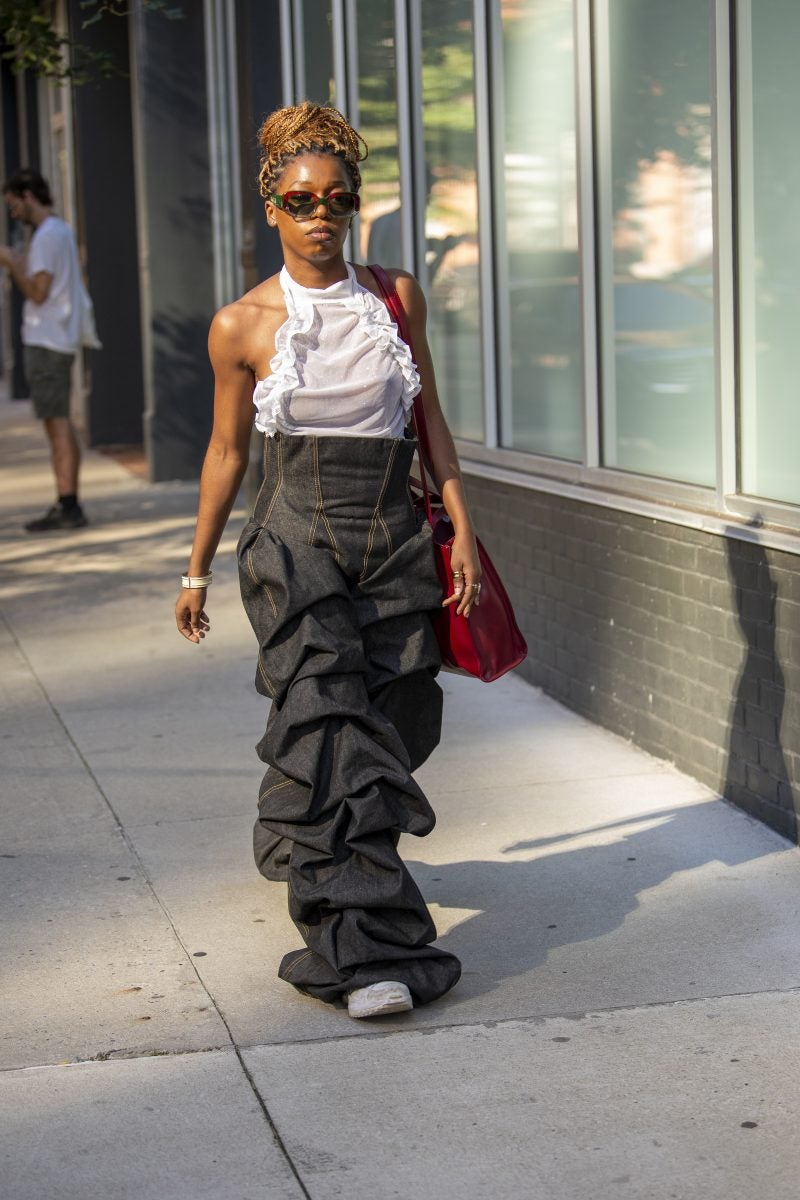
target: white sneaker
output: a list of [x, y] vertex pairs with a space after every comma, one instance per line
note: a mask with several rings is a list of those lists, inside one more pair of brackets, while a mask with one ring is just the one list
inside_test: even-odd
[[348, 994], [348, 1016], [356, 1019], [367, 1018], [386, 1014], [409, 1011], [413, 1008], [413, 1001], [409, 989], [405, 984], [395, 981], [382, 981], [365, 987], [356, 989]]

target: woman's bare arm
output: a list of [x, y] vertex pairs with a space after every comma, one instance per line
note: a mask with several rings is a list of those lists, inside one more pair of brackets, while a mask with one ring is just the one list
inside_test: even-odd
[[[232, 304], [215, 315], [209, 335], [209, 350], [215, 381], [213, 428], [201, 475], [196, 529], [187, 573], [196, 577], [208, 574], [216, 551], [248, 464], [250, 436], [253, 417], [253, 374], [242, 355], [242, 318]], [[181, 589], [176, 606], [176, 620], [179, 630], [187, 640], [198, 643], [210, 626], [205, 611], [206, 589]]]

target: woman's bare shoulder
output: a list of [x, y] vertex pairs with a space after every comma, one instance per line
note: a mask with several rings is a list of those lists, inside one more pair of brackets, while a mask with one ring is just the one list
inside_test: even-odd
[[259, 284], [237, 300], [221, 308], [213, 318], [209, 334], [209, 351], [214, 365], [228, 363], [245, 368], [258, 377], [267, 374], [269, 362], [274, 353], [275, 334], [287, 318], [287, 309], [277, 274]]
[[212, 319], [212, 331], [228, 338], [235, 338], [245, 335], [256, 325], [262, 328], [265, 323], [270, 324], [276, 319], [280, 324], [285, 318], [287, 310], [277, 274], [257, 285], [238, 299], [220, 308]]
[[414, 275], [402, 269], [395, 269], [388, 272], [394, 283], [399, 297], [407, 314], [412, 321], [420, 320], [424, 321], [426, 314], [426, 301], [422, 288]]
[[[421, 287], [413, 275], [401, 268], [391, 268], [385, 267], [384, 269], [389, 278], [396, 288], [404, 307], [409, 314], [418, 310], [421, 304], [424, 308], [424, 298]], [[381, 296], [381, 291], [374, 276], [368, 267], [356, 264], [355, 269], [358, 282], [376, 295]]]

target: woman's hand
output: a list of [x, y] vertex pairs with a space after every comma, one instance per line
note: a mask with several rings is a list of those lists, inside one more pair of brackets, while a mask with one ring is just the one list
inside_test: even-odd
[[199, 643], [210, 629], [210, 622], [204, 610], [207, 588], [182, 588], [175, 607], [175, 612], [177, 627], [180, 633], [188, 640], [195, 643]]
[[451, 551], [451, 567], [453, 578], [454, 594], [443, 601], [443, 607], [457, 603], [456, 613], [468, 618], [473, 605], [478, 605], [480, 600], [481, 570], [475, 536], [471, 533], [455, 534]]

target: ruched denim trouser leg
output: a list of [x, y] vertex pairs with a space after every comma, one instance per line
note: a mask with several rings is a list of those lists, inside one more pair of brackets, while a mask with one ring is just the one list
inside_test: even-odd
[[421, 894], [396, 850], [399, 833], [426, 834], [434, 827], [434, 812], [411, 774], [439, 743], [442, 693], [435, 677], [441, 662], [428, 614], [442, 602], [428, 527], [418, 528], [406, 484], [415, 442], [396, 438], [279, 436], [266, 441], [264, 482], [253, 517], [240, 537], [238, 553], [243, 600], [259, 644], [256, 687], [273, 701], [259, 754], [268, 767], [261, 787], [255, 837], [256, 862], [265, 876], [289, 881], [289, 911], [307, 946], [284, 957], [279, 974], [304, 992], [330, 1002], [356, 988], [389, 978], [406, 983], [418, 1004], [443, 995], [460, 977], [460, 964], [454, 956], [431, 945], [437, 933]]

